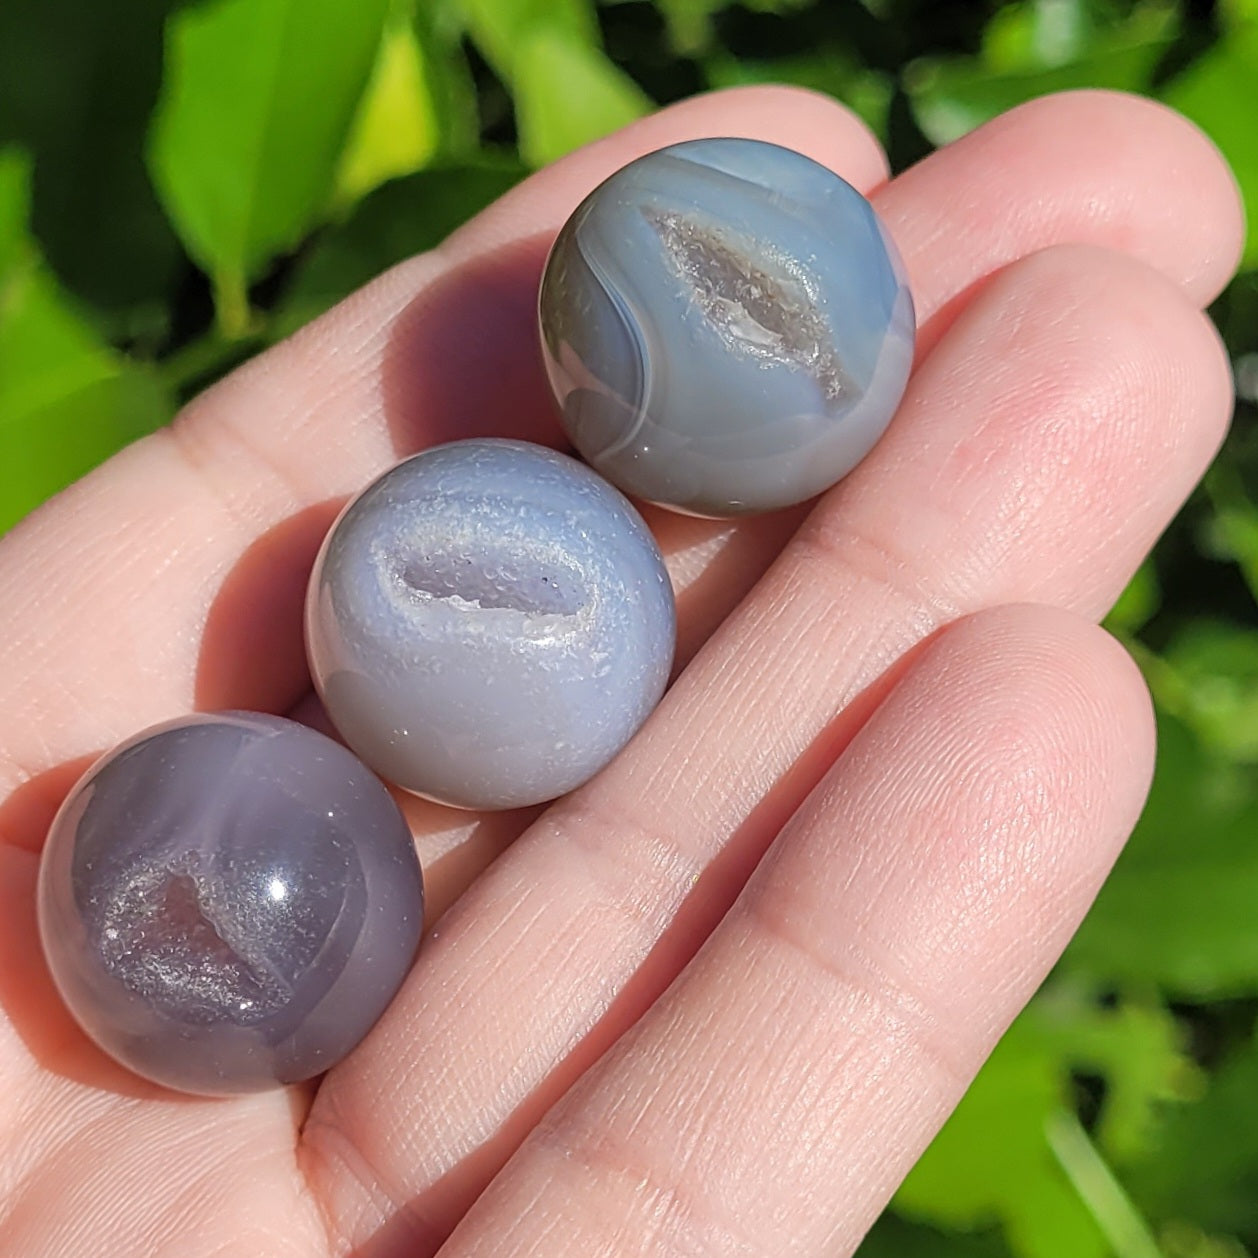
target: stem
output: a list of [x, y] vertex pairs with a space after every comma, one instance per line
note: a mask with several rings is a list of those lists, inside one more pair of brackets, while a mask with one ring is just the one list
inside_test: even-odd
[[242, 274], [234, 272], [218, 272], [213, 279], [216, 320], [218, 331], [223, 340], [234, 341], [242, 339], [249, 334], [252, 318], [249, 305], [247, 288]]
[[1047, 1120], [1046, 1134], [1049, 1145], [1059, 1164], [1118, 1258], [1164, 1258], [1146, 1222], [1121, 1186], [1073, 1113], [1060, 1111]]
[[256, 332], [239, 340], [226, 340], [216, 328], [200, 338], [185, 345], [158, 362], [157, 369], [167, 387], [176, 395], [185, 395], [191, 390], [198, 389], [234, 366], [264, 342]]

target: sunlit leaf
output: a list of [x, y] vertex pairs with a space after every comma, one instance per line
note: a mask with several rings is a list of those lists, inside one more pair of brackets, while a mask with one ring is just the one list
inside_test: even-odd
[[647, 112], [653, 103], [630, 77], [616, 67], [602, 50], [594, 0], [449, 0], [465, 20], [467, 32], [509, 90], [513, 101], [520, 154], [529, 165], [539, 166], [587, 142], [607, 134]]
[[1258, 81], [1258, 16], [1234, 4], [1232, 25], [1218, 43], [1179, 75], [1165, 88], [1164, 99], [1202, 127], [1222, 150], [1237, 177], [1248, 211], [1249, 228], [1244, 261], [1248, 267], [1258, 266], [1258, 119], [1258, 99], [1255, 95], [1255, 85]]
[[150, 430], [169, 416], [170, 404], [153, 376], [108, 348], [59, 287], [25, 232], [30, 163], [19, 152], [0, 151], [0, 530], [7, 526], [130, 440]]
[[1063, 960], [1063, 966], [1096, 982], [1155, 984], [1173, 996], [1191, 999], [1216, 998], [1258, 991], [1258, 933], [1255, 929], [1255, 907], [1258, 903], [1258, 776], [1210, 754], [1182, 722], [1162, 712], [1159, 722], [1158, 762], [1150, 798], [1137, 829]]
[[1051, 1258], [1063, 1254], [1108, 1258], [1117, 1237], [1134, 1238], [1128, 1252], [1136, 1254], [1147, 1241], [1144, 1220], [1133, 1210], [1100, 1153], [1078, 1126], [1071, 1107], [1072, 1077], [1076, 1071], [1100, 1077], [1106, 1086], [1098, 1133], [1108, 1156], [1126, 1158], [1146, 1150], [1155, 1128], [1155, 1108], [1166, 1099], [1183, 1095], [1188, 1066], [1175, 1022], [1160, 1006], [1123, 1003], [1114, 1008], [1100, 1008], [1076, 987], [1060, 983], [1041, 994], [1008, 1032], [951, 1118], [906, 1181], [896, 1199], [897, 1210], [958, 1231], [1002, 1225], [1011, 1250], [1022, 1258]]
[[412, 24], [419, 46], [431, 103], [436, 121], [439, 153], [449, 160], [469, 160], [479, 151], [480, 123], [477, 89], [464, 47], [464, 25], [454, 0], [419, 0], [412, 17]]
[[335, 196], [338, 205], [349, 205], [389, 179], [417, 171], [440, 149], [439, 125], [425, 58], [409, 14], [404, 8], [393, 16], [382, 39], [373, 71], [337, 169]]
[[1105, 625], [1110, 632], [1123, 636], [1135, 634], [1158, 610], [1162, 598], [1154, 565], [1147, 561], [1135, 573], [1106, 618]]
[[542, 165], [586, 143], [610, 133], [650, 111], [651, 100], [598, 49], [551, 29], [543, 29], [526, 40], [515, 59], [513, 85], [521, 156], [532, 166]]
[[1099, 1007], [1071, 984], [1058, 982], [1039, 997], [1028, 1016], [1045, 1045], [1055, 1048], [1063, 1068], [1094, 1076], [1104, 1081], [1104, 1092], [1095, 1128], [1095, 1139], [1105, 1156], [1122, 1166], [1145, 1153], [1155, 1139], [1166, 1102], [1197, 1095], [1201, 1086], [1201, 1074], [1187, 1055], [1187, 1038], [1183, 1028], [1164, 1006], [1152, 1000], [1124, 1000], [1111, 1007]]
[[462, 15], [469, 33], [479, 49], [501, 78], [511, 84], [515, 78], [517, 62], [525, 45], [542, 31], [553, 37], [565, 37], [574, 44], [597, 48], [599, 38], [597, 17], [593, 0], [454, 0], [455, 7]]
[[656, 6], [665, 20], [671, 45], [676, 51], [685, 55], [694, 55], [709, 50], [713, 42], [713, 16], [729, 5], [733, 0], [655, 0]]
[[210, 0], [178, 11], [168, 25], [165, 80], [150, 147], [150, 165], [159, 194], [189, 253], [213, 277], [221, 325], [229, 332], [242, 332], [248, 324], [246, 286], [275, 256], [293, 248], [324, 213], [345, 139], [374, 60], [389, 2], [383, 0]]
[[1190, 724], [1208, 750], [1243, 762], [1258, 763], [1258, 631], [1204, 618], [1194, 620], [1175, 635], [1162, 654], [1164, 666], [1175, 674], [1176, 715]]
[[1007, 4], [995, 10], [984, 31], [981, 57], [989, 69], [1003, 73], [1039, 70], [1065, 65], [1085, 57], [1094, 50], [1094, 43], [1104, 41], [1103, 29], [1096, 22], [1093, 7], [1087, 0], [1027, 0], [1023, 3]]
[[297, 269], [282, 308], [277, 312], [272, 331], [277, 337], [288, 334], [394, 264], [439, 243], [449, 233], [512, 186], [524, 174], [523, 168], [511, 160], [484, 160], [474, 165], [430, 169], [387, 183], [364, 199], [346, 222], [327, 230]]
[[960, 1231], [1003, 1225], [1011, 1249], [1022, 1258], [1110, 1258], [1110, 1249], [1105, 1236], [1053, 1154], [1048, 1138], [1048, 1123], [1067, 1106], [1068, 1080], [1056, 1051], [1042, 1039], [1027, 1020], [1018, 1021], [997, 1048], [960, 1105], [904, 1183], [895, 1199], [899, 1212]]
[[1236, 1238], [1211, 1233], [1192, 1223], [1179, 1219], [1162, 1223], [1158, 1230], [1158, 1240], [1160, 1248], [1160, 1258], [1252, 1258], [1251, 1251]]
[[[1037, 5], [1021, 5], [999, 21], [997, 38], [989, 42], [980, 56], [922, 58], [905, 69], [904, 81], [917, 123], [933, 143], [946, 144], [1002, 112], [1038, 95], [1075, 88], [1098, 87], [1135, 91], [1148, 90], [1156, 66], [1173, 40], [1179, 22], [1176, 7], [1161, 0], [1152, 0], [1135, 8], [1127, 19], [1079, 44], [1062, 35], [1056, 42], [1036, 33]], [[1078, 55], [1058, 60], [1068, 50]]]

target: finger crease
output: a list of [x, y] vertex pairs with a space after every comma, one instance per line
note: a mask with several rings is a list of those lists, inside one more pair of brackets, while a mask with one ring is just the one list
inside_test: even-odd
[[629, 922], [648, 948], [657, 940], [708, 863], [684, 851], [676, 839], [661, 828], [643, 822], [628, 812], [614, 813], [601, 804], [582, 804], [566, 810], [563, 816], [543, 820], [561, 844], [582, 851], [585, 876], [601, 890], [604, 906], [617, 912]]
[[[576, 1141], [559, 1126], [544, 1123], [536, 1128], [529, 1144], [529, 1153], [541, 1153], [558, 1161], [561, 1168], [554, 1177], [556, 1181], [575, 1172], [600, 1187], [615, 1184], [625, 1188], [635, 1204], [634, 1252], [656, 1252], [696, 1254], [752, 1253], [760, 1250], [747, 1233], [738, 1229], [703, 1186], [700, 1176], [688, 1172], [685, 1161], [662, 1168], [633, 1155], [637, 1144], [633, 1136], [617, 1137], [607, 1125], [581, 1132]], [[565, 1183], [562, 1190], [565, 1201], [581, 1200], [579, 1186]], [[587, 1199], [607, 1202], [605, 1191], [595, 1191]], [[613, 1213], [604, 1209], [604, 1217], [611, 1218]]]
[[[298, 1162], [307, 1196], [312, 1200], [326, 1235], [328, 1255], [349, 1255], [362, 1231], [362, 1219], [334, 1207], [326, 1186], [348, 1182], [377, 1221], [376, 1226], [389, 1228], [390, 1242], [397, 1242], [398, 1252], [435, 1253], [446, 1238], [445, 1233], [420, 1215], [402, 1191], [388, 1181], [360, 1143], [351, 1138], [334, 1112], [328, 1116], [326, 1101], [301, 1131], [297, 1152]], [[337, 1200], [343, 1200], [343, 1189], [338, 1189]]]
[[[258, 518], [236, 486], [251, 483], [241, 475], [236, 458], [225, 457], [228, 453], [241, 455], [264, 473], [270, 484], [279, 488], [288, 499], [290, 507], [306, 505], [314, 499], [280, 461], [276, 460], [238, 430], [222, 425], [214, 427], [214, 441], [207, 441], [201, 428], [192, 418], [178, 418], [164, 431], [180, 460], [192, 474], [196, 483], [210, 495], [225, 515], [244, 534], [251, 537], [257, 532]], [[257, 501], [266, 502], [274, 496], [264, 491], [255, 491]], [[272, 509], [267, 515], [280, 514]]]
[[959, 604], [939, 590], [921, 570], [920, 556], [909, 556], [874, 534], [856, 529], [846, 520], [841, 525], [806, 524], [788, 546], [803, 568], [837, 569], [881, 588], [916, 610], [912, 620], [921, 638], [964, 613]]
[[928, 992], [888, 956], [878, 959], [852, 939], [841, 952], [832, 953], [823, 949], [815, 938], [797, 928], [790, 914], [770, 911], [761, 897], [751, 899], [747, 911], [752, 924], [770, 946], [786, 952], [803, 961], [806, 968], [869, 1009], [865, 1021], [895, 1045], [906, 1043], [943, 1079], [957, 1096], [968, 1087], [975, 1070], [966, 1057], [957, 1049]]

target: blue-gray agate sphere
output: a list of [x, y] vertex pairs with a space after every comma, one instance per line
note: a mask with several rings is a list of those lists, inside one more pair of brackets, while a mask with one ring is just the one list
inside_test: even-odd
[[73, 789], [54, 820], [42, 858], [38, 890], [39, 930], [53, 977], [70, 1011], [101, 1048], [141, 1076], [195, 1094], [232, 1094], [297, 1082], [328, 1070], [356, 1046], [384, 1011], [410, 969], [419, 943], [423, 917], [423, 881], [408, 826], [384, 785], [344, 747], [316, 731], [280, 718], [249, 713], [190, 716], [145, 730], [96, 763]]
[[307, 604], [307, 644], [312, 676], [333, 723], [351, 748], [384, 777], [410, 791], [459, 807], [497, 809], [542, 802], [575, 788], [608, 762], [640, 726], [660, 698], [669, 677], [676, 635], [673, 591], [658, 546], [638, 513], [618, 491], [577, 461], [534, 444], [479, 438], [433, 448], [396, 465], [351, 502], [331, 530], [314, 567]]
[[608, 178], [574, 211], [552, 249], [541, 287], [540, 318], [547, 369], [573, 445], [593, 467], [629, 494], [695, 515], [728, 516], [771, 510], [808, 499], [838, 481], [866, 455], [888, 424], [905, 389], [913, 358], [915, 312], [897, 249], [866, 199], [833, 172], [792, 150], [746, 138], [687, 141], [647, 155]]

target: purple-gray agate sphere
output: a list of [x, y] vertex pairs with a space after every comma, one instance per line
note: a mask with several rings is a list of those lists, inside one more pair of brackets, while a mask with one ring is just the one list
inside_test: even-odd
[[385, 778], [410, 791], [459, 807], [495, 809], [538, 803], [572, 790], [604, 766], [637, 730], [663, 694], [674, 654], [675, 610], [671, 584], [657, 545], [639, 514], [618, 491], [574, 459], [526, 442], [477, 438], [436, 447], [404, 461], [378, 479], [348, 506], [332, 529], [314, 566], [307, 605], [307, 643], [312, 675], [330, 717], [349, 746]]
[[638, 159], [607, 179], [575, 210], [555, 242], [542, 280], [539, 308], [545, 362], [571, 442], [591, 466], [633, 496], [701, 516], [733, 516], [775, 509], [808, 499], [846, 475], [867, 454], [892, 418], [906, 386], [914, 352], [914, 313], [904, 269], [894, 245], [865, 197], [828, 169], [792, 150], [748, 139], [705, 139], [677, 144]]
[[233, 1094], [298, 1082], [323, 1072], [347, 1055], [377, 1021], [411, 968], [422, 930], [423, 882], [408, 827], [384, 785], [344, 747], [313, 730], [281, 718], [235, 712], [184, 717], [142, 732], [96, 763], [73, 789], [54, 820], [42, 859], [38, 895], [40, 933], [53, 977], [70, 1011], [101, 1048], [141, 1076], [176, 1089], [201, 1094]]

